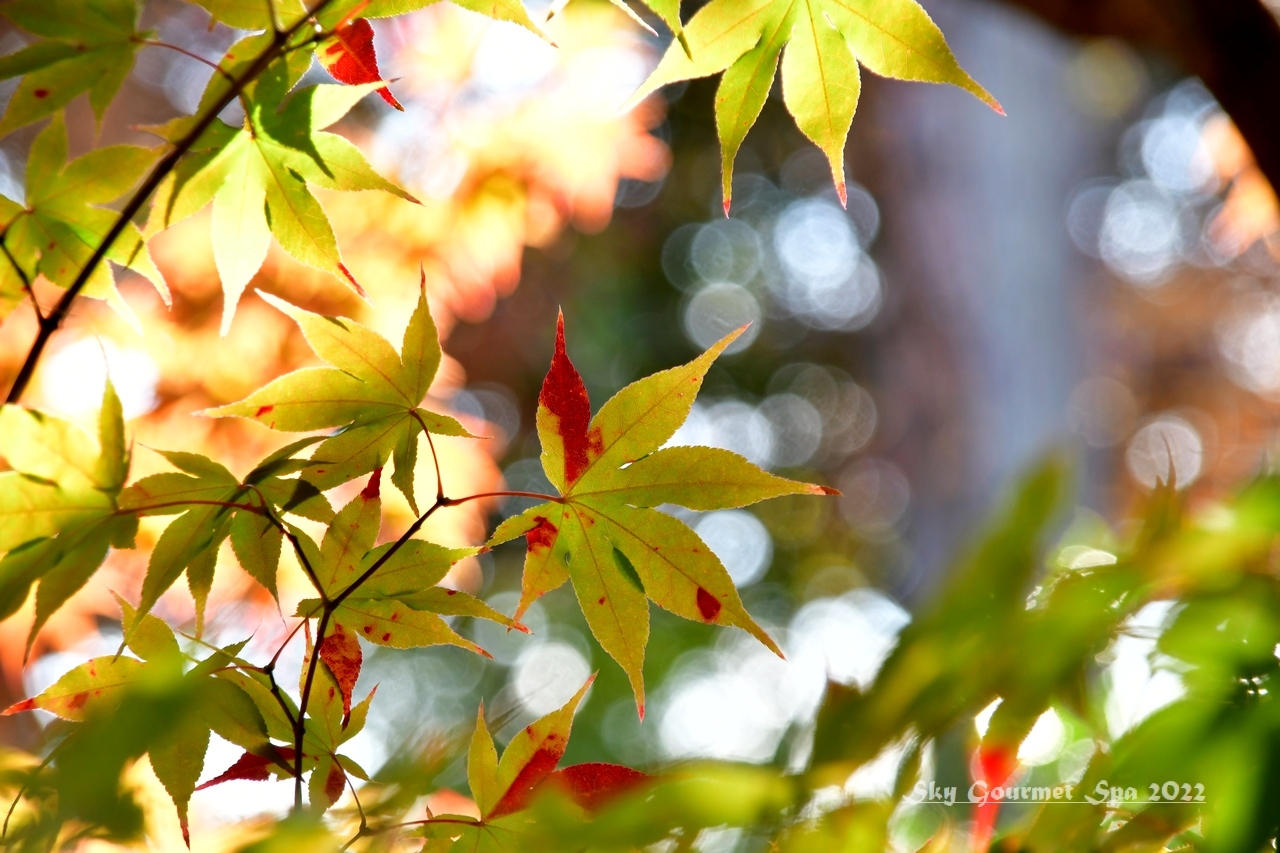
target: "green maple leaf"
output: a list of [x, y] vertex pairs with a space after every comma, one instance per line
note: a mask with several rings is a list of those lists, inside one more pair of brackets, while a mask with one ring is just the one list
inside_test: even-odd
[[322, 463], [307, 470], [303, 476], [324, 491], [383, 467], [392, 456], [395, 464], [391, 480], [417, 512], [412, 481], [420, 430], [442, 435], [471, 436], [455, 419], [420, 407], [438, 370], [442, 352], [423, 290], [415, 310], [411, 315], [399, 355], [387, 340], [353, 320], [313, 314], [266, 295], [266, 299], [296, 320], [312, 349], [332, 367], [304, 368], [276, 379], [242, 401], [204, 412], [207, 416], [248, 418], [274, 429], [297, 432], [342, 427], [342, 432], [326, 438], [315, 450], [311, 459]]
[[[215, 260], [224, 291], [223, 334], [228, 331], [241, 295], [264, 261], [273, 239], [296, 260], [345, 280], [363, 296], [364, 291], [343, 263], [330, 221], [309, 187], [347, 191], [382, 190], [416, 203], [411, 195], [375, 172], [358, 148], [343, 137], [323, 130], [340, 120], [358, 101], [385, 84], [354, 86], [322, 84], [287, 94], [310, 66], [310, 53], [297, 51], [271, 65], [259, 80], [245, 88], [246, 124], [239, 130], [217, 121], [204, 135], [196, 150], [159, 187], [144, 234], [149, 238], [213, 202], [212, 233]], [[268, 35], [248, 37], [230, 49], [219, 67], [233, 77], [270, 43]], [[217, 100], [229, 84], [222, 74], [214, 74], [202, 99], [201, 110]], [[192, 126], [189, 118], [151, 129], [171, 142], [181, 137]]]
[[652, 508], [671, 502], [697, 511], [739, 507], [777, 496], [834, 494], [833, 490], [771, 475], [730, 451], [701, 447], [663, 447], [687, 417], [708, 367], [742, 330], [731, 334], [690, 363], [642, 379], [621, 390], [592, 418], [585, 386], [566, 354], [562, 316], [558, 324], [555, 353], [539, 398], [537, 421], [544, 472], [563, 497], [508, 519], [492, 534], [490, 546], [525, 534], [528, 544], [517, 620], [535, 599], [571, 579], [586, 620], [600, 644], [628, 673], [642, 717], [644, 708], [643, 663], [649, 624], [648, 599], [682, 617], [710, 624], [741, 627], [778, 654], [777, 645], [746, 613], [730, 576], [712, 550], [684, 522]]
[[[373, 548], [381, 523], [379, 475], [376, 471], [364, 489], [334, 517], [319, 547], [302, 531], [295, 530], [321, 590], [330, 599], [338, 598], [382, 560], [375, 572], [344, 598], [331, 617], [334, 633], [361, 637], [374, 644], [401, 649], [443, 644], [455, 645], [488, 656], [486, 651], [457, 634], [442, 617], [465, 616], [487, 619], [526, 632], [526, 628], [468, 593], [437, 586], [454, 563], [479, 551], [475, 548], [449, 549], [426, 541], [410, 539], [388, 557], [391, 544]], [[298, 604], [297, 616], [317, 616], [323, 603], [317, 599], [305, 599]], [[349, 696], [349, 686], [342, 691]]]
[[108, 381], [99, 420], [99, 433], [97, 441], [69, 422], [13, 404], [0, 408], [0, 447], [12, 470], [0, 474], [0, 551], [9, 551], [0, 562], [0, 619], [6, 618], [22, 606], [32, 586], [38, 584], [35, 617], [28, 640], [28, 649], [49, 617], [85, 584], [105, 558], [109, 547], [131, 547], [137, 524], [135, 518], [117, 512], [117, 500], [129, 466], [120, 401]]
[[138, 9], [135, 0], [11, 0], [0, 7], [0, 13], [26, 31], [46, 38], [0, 58], [0, 79], [23, 76], [0, 120], [0, 137], [60, 110], [85, 91], [98, 121], [132, 68], [137, 49], [149, 34], [136, 31]]
[[[132, 189], [157, 160], [158, 151], [130, 145], [114, 145], [97, 149], [67, 163], [68, 140], [63, 115], [60, 111], [34, 141], [27, 163], [25, 205], [0, 196], [0, 221], [4, 222], [3, 244], [9, 256], [0, 258], [0, 293], [22, 292], [22, 279], [33, 281], [38, 273], [63, 288], [69, 287], [119, 218], [116, 212], [97, 206], [113, 201]], [[147, 277], [168, 303], [169, 293], [165, 281], [154, 264], [138, 228], [129, 222], [107, 252], [106, 258]], [[83, 291], [84, 295], [105, 300], [136, 326], [136, 320], [118, 292], [110, 265], [99, 264]]]
[[940, 31], [916, 0], [713, 0], [696, 13], [685, 29], [690, 51], [671, 45], [655, 70], [630, 101], [634, 104], [663, 85], [724, 72], [716, 97], [716, 119], [723, 155], [723, 190], [726, 215], [730, 206], [733, 163], [741, 143], [761, 112], [781, 60], [783, 101], [802, 132], [822, 149], [829, 161], [840, 198], [845, 199], [843, 149], [860, 95], [860, 65], [881, 76], [907, 80], [955, 84], [1004, 114], [998, 102], [960, 67]]
[[311, 463], [291, 457], [318, 439], [305, 439], [268, 456], [241, 481], [221, 465], [201, 455], [181, 452], [157, 451], [181, 472], [151, 474], [124, 490], [119, 501], [120, 510], [139, 516], [178, 515], [162, 533], [152, 552], [143, 583], [139, 611], [145, 615], [185, 570], [196, 606], [198, 634], [202, 628], [205, 603], [212, 585], [218, 552], [223, 541], [230, 537], [237, 557], [245, 571], [277, 598], [276, 577], [283, 533], [274, 519], [284, 512], [326, 522], [334, 516], [327, 499], [308, 481], [285, 476], [305, 469]]

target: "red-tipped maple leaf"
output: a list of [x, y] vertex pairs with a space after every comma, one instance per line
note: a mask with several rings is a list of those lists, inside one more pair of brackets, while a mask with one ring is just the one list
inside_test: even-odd
[[[316, 53], [321, 63], [334, 79], [349, 85], [372, 83], [381, 80], [373, 41], [374, 31], [368, 20], [360, 18], [339, 26], [332, 37], [317, 48]], [[377, 92], [390, 105], [401, 112], [405, 109], [384, 85]]]
[[296, 754], [295, 749], [288, 747], [274, 747], [274, 755], [269, 756], [246, 752], [224, 772], [200, 785], [194, 789], [198, 791], [230, 781], [239, 780], [264, 781], [270, 778], [272, 765], [288, 770]]
[[644, 714], [643, 664], [649, 629], [649, 601], [689, 620], [744, 629], [780, 655], [777, 645], [745, 610], [733, 581], [715, 553], [685, 523], [655, 508], [670, 503], [698, 511], [735, 508], [782, 495], [831, 495], [835, 490], [777, 477], [728, 450], [703, 447], [665, 447], [688, 416], [709, 366], [743, 330], [728, 335], [692, 362], [638, 380], [617, 393], [592, 417], [587, 391], [566, 350], [563, 315], [557, 323], [554, 353], [540, 395], [536, 418], [543, 470], [560, 495], [502, 523], [490, 539], [491, 546], [525, 535], [528, 546], [517, 620], [538, 597], [571, 580], [589, 627], [607, 653], [621, 665], [631, 681], [640, 717]]

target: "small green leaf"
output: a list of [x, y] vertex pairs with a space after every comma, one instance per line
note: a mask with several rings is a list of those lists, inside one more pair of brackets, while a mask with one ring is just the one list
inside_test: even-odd
[[[255, 703], [242, 687], [225, 678], [205, 678], [199, 685], [197, 706], [199, 715], [205, 725], [224, 739], [252, 752], [263, 750], [268, 744], [268, 729], [262, 714]], [[281, 710], [274, 702], [277, 713]]]
[[214, 256], [224, 291], [224, 308], [221, 330], [222, 336], [228, 334], [236, 306], [246, 286], [262, 265], [270, 245], [271, 234], [266, 211], [266, 182], [265, 167], [258, 152], [247, 141], [236, 146], [240, 154], [227, 165], [228, 177], [214, 196], [212, 226]]
[[172, 629], [162, 620], [152, 614], [146, 614], [139, 620], [136, 610], [130, 604], [117, 594], [113, 594], [122, 610], [122, 633], [129, 638], [127, 646], [145, 662], [155, 659], [176, 658], [180, 655], [179, 645]]
[[177, 811], [181, 830], [185, 839], [189, 845], [188, 811], [189, 802], [204, 766], [204, 761], [210, 738], [210, 729], [197, 715], [183, 715], [149, 747], [149, 759], [156, 776], [170, 796]]
[[144, 615], [149, 612], [161, 596], [187, 568], [196, 564], [196, 577], [191, 579], [193, 587], [202, 584], [205, 577], [212, 575], [210, 563], [197, 564], [202, 557], [206, 560], [216, 559], [216, 550], [227, 533], [225, 518], [229, 511], [225, 507], [200, 505], [193, 508], [171, 522], [160, 536], [152, 552], [142, 586], [138, 612]]
[[478, 710], [476, 727], [469, 746], [467, 769], [468, 780], [474, 800], [482, 815], [491, 811], [501, 795], [498, 779], [498, 759], [493, 740], [487, 728], [484, 717], [484, 708], [482, 703]]
[[279, 600], [276, 579], [283, 538], [283, 532], [265, 516], [244, 512], [237, 512], [231, 521], [230, 534], [233, 550], [242, 568], [271, 594], [274, 599]]

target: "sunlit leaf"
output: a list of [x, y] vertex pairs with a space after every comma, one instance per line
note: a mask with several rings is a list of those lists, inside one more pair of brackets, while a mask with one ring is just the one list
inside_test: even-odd
[[2, 14], [19, 27], [45, 38], [0, 59], [0, 79], [23, 76], [0, 119], [0, 137], [56, 112], [86, 91], [98, 122], [133, 66], [134, 56], [145, 35], [136, 30], [138, 8], [134, 0], [95, 0], [86, 3], [75, 0], [13, 0], [3, 5]]
[[[441, 360], [439, 340], [422, 291], [399, 353], [383, 338], [354, 320], [313, 314], [273, 298], [271, 302], [298, 322], [312, 349], [332, 367], [302, 369], [280, 377], [242, 401], [204, 413], [216, 417], [236, 416], [251, 419], [277, 430], [298, 431], [343, 427], [344, 431], [323, 440], [311, 455], [316, 464], [302, 476], [323, 491], [382, 468], [394, 453], [402, 463], [414, 459], [420, 430], [447, 435], [470, 436], [455, 419], [418, 408], [429, 388]], [[410, 472], [398, 469], [393, 481], [417, 511]]]
[[[4, 238], [5, 246], [28, 280], [34, 281], [38, 273], [63, 288], [70, 286], [116, 222], [118, 214], [100, 207], [127, 193], [154, 164], [159, 152], [135, 146], [117, 145], [96, 149], [68, 163], [65, 122], [60, 111], [32, 144], [35, 154], [28, 160], [24, 208], [9, 222]], [[137, 228], [130, 223], [109, 249], [106, 257], [149, 278], [167, 302], [169, 298], [168, 286], [156, 268]], [[109, 264], [100, 264], [84, 289], [84, 294], [107, 301], [129, 321], [137, 323], [117, 291]]]
[[[374, 31], [367, 19], [359, 18], [337, 27], [330, 39], [316, 48], [316, 54], [327, 71], [338, 81], [348, 84], [363, 84], [377, 82], [382, 79], [378, 66], [374, 44]], [[379, 95], [391, 106], [400, 111], [404, 109], [385, 86], [378, 90]]]
[[859, 63], [879, 75], [901, 79], [953, 84], [971, 93], [1000, 113], [1001, 106], [959, 66], [939, 29], [915, 0], [714, 0], [697, 11], [683, 31], [687, 43], [671, 44], [656, 69], [631, 99], [632, 104], [667, 84], [724, 72], [716, 98], [716, 117], [723, 155], [724, 206], [727, 215], [731, 199], [733, 161], [750, 127], [754, 124], [772, 85], [781, 52], [783, 99], [801, 131], [822, 149], [827, 158], [842, 203], [845, 197], [843, 150], [859, 96]]
[[708, 368], [741, 331], [729, 335], [692, 362], [643, 378], [621, 390], [592, 418], [584, 383], [567, 356], [561, 317], [552, 362], [540, 395], [537, 419], [544, 471], [562, 495], [502, 523], [490, 539], [491, 546], [524, 534], [528, 543], [518, 618], [541, 595], [571, 579], [586, 621], [603, 648], [621, 665], [629, 677], [641, 716], [644, 712], [643, 665], [649, 625], [648, 600], [690, 620], [745, 629], [776, 653], [779, 648], [746, 612], [729, 575], [718, 558], [684, 522], [651, 508], [669, 502], [702, 511], [742, 506], [779, 495], [833, 495], [835, 490], [773, 476], [733, 453], [707, 448], [663, 448], [687, 417]]

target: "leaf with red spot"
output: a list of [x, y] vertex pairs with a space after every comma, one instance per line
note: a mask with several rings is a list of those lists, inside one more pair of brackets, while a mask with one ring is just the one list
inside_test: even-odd
[[308, 786], [309, 800], [313, 810], [321, 814], [334, 805], [341, 796], [346, 786], [346, 775], [340, 764], [333, 756], [325, 755], [320, 757], [311, 773]]
[[[334, 618], [362, 638], [377, 645], [403, 649], [445, 644], [458, 646], [488, 657], [488, 653], [478, 646], [455, 632], [441, 616], [433, 612], [415, 609], [404, 603], [393, 599], [369, 599], [352, 596], [344, 601], [335, 611]], [[300, 605], [299, 615], [306, 613], [302, 608], [311, 603], [303, 601]]]
[[745, 629], [777, 654], [780, 649], [746, 612], [729, 575], [718, 558], [685, 523], [654, 508], [670, 503], [701, 511], [739, 507], [782, 495], [835, 495], [833, 489], [774, 476], [730, 451], [703, 447], [665, 447], [689, 414], [708, 368], [742, 331], [730, 334], [692, 362], [646, 377], [622, 389], [592, 417], [586, 388], [568, 356], [562, 315], [558, 321], [552, 362], [540, 393], [537, 420], [545, 474], [562, 495], [503, 522], [489, 539], [490, 546], [524, 535], [528, 544], [517, 619], [540, 596], [571, 579], [586, 620], [599, 643], [628, 673], [641, 717], [644, 712], [643, 665], [648, 636], [648, 601], [690, 620]]
[[134, 3], [86, 3], [80, 8], [37, 0], [12, 0], [4, 4], [4, 16], [28, 32], [44, 38], [0, 58], [0, 79], [23, 77], [0, 119], [0, 137], [64, 108], [80, 95], [87, 92], [89, 102], [99, 121], [132, 68], [136, 52], [145, 42], [145, 34], [137, 31], [138, 6]]
[[[368, 20], [360, 18], [337, 26], [332, 37], [316, 47], [316, 54], [324, 68], [339, 82], [354, 85], [378, 82], [382, 80], [378, 67], [374, 43], [374, 31]], [[400, 111], [405, 110], [386, 86], [378, 88], [378, 94], [391, 106]]]
[[355, 635], [339, 622], [335, 622], [331, 633], [322, 640], [319, 646], [320, 658], [329, 669], [341, 690], [344, 723], [350, 718], [353, 691], [361, 670], [362, 654], [359, 642]]
[[106, 656], [93, 659], [69, 671], [46, 690], [35, 697], [15, 703], [3, 711], [3, 716], [39, 708], [71, 721], [83, 721], [88, 714], [109, 710], [118, 702], [127, 687], [137, 684], [143, 677], [145, 664], [137, 659], [123, 656]]

